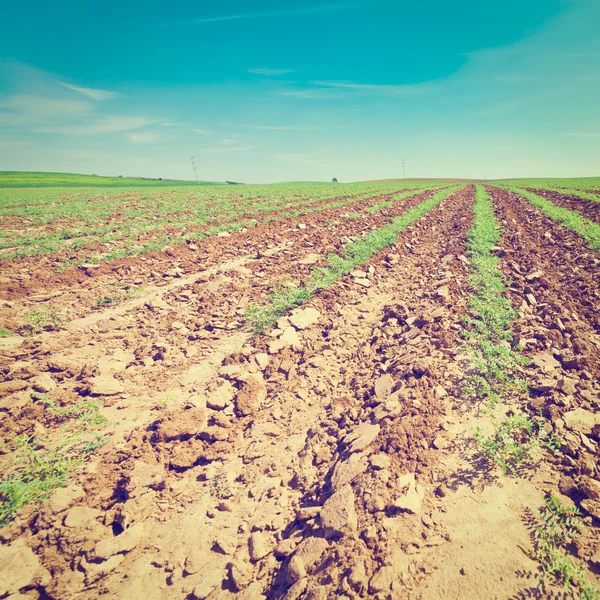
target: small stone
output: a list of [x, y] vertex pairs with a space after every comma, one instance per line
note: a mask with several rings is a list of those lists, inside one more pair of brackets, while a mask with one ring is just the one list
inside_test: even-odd
[[448, 300], [449, 296], [450, 295], [448, 286], [442, 286], [436, 290], [436, 296], [444, 300]]
[[375, 382], [374, 389], [376, 398], [385, 399], [391, 394], [394, 387], [395, 383], [392, 377], [388, 374], [384, 374], [378, 378]]
[[334, 493], [325, 503], [320, 514], [321, 523], [327, 537], [338, 535], [355, 534], [357, 527], [357, 517], [355, 507], [355, 495], [350, 484], [347, 484]]
[[368, 288], [371, 286], [371, 282], [367, 279], [366, 279], [357, 278], [353, 281], [357, 284], [363, 287]]
[[26, 546], [23, 540], [18, 540], [10, 544], [0, 546], [0, 586], [0, 597], [4, 597], [10, 594], [12, 599], [20, 595], [19, 591], [23, 588], [30, 587], [43, 587], [49, 584], [51, 580], [51, 575], [41, 564], [39, 559], [28, 546]]
[[302, 342], [299, 337], [297, 331], [292, 327], [288, 327], [281, 335], [281, 336], [273, 341], [269, 346], [269, 352], [273, 354], [277, 353], [288, 346], [297, 351], [302, 350], [303, 346]]
[[600, 413], [596, 413], [580, 408], [568, 412], [563, 415], [563, 420], [567, 428], [586, 435], [591, 435], [595, 426], [600, 426]]
[[52, 495], [49, 501], [50, 508], [55, 513], [60, 513], [68, 508], [77, 501], [85, 497], [85, 493], [82, 487], [78, 485], [73, 485], [71, 486], [57, 489]]
[[434, 439], [433, 444], [434, 448], [435, 448], [439, 450], [443, 450], [451, 446], [451, 442], [445, 437], [441, 435], [439, 435]]
[[214, 410], [223, 410], [232, 403], [235, 394], [235, 390], [229, 381], [226, 381], [209, 395], [206, 400], [207, 407]]
[[582, 500], [580, 504], [582, 508], [592, 516], [598, 520], [600, 520], [600, 501], [588, 499], [589, 500]]
[[135, 524], [117, 536], [98, 542], [94, 548], [94, 553], [97, 558], [105, 560], [117, 554], [127, 553], [136, 547], [139, 543], [144, 533], [144, 528], [142, 524]]
[[305, 577], [307, 573], [302, 558], [296, 555], [293, 555], [289, 562], [286, 573], [286, 579], [288, 583], [293, 584], [299, 581]]
[[368, 458], [363, 454], [353, 453], [346, 461], [338, 463], [335, 467], [331, 480], [333, 490], [336, 490], [353, 481], [362, 474], [366, 472], [368, 468]]
[[268, 365], [270, 361], [268, 354], [264, 353], [259, 353], [254, 356], [255, 360], [261, 370], [265, 370]]
[[579, 481], [577, 488], [582, 491], [589, 499], [594, 500], [600, 500], [600, 481], [598, 481], [589, 477], [582, 477]]
[[374, 455], [370, 456], [370, 461], [372, 468], [376, 470], [380, 470], [385, 469], [389, 467], [391, 463], [390, 457], [387, 454], [382, 453]]
[[261, 374], [251, 374], [242, 385], [235, 398], [236, 409], [241, 416], [249, 416], [259, 411], [267, 396], [267, 388], [264, 379]]
[[289, 322], [298, 329], [303, 330], [308, 328], [318, 322], [321, 316], [318, 310], [309, 307], [305, 309], [295, 309], [289, 317]]
[[318, 537], [309, 537], [302, 541], [298, 546], [295, 554], [302, 559], [305, 568], [310, 569], [319, 562], [325, 551], [329, 548], [329, 544], [326, 539]]
[[69, 528], [88, 528], [97, 524], [97, 520], [102, 514], [100, 510], [85, 506], [76, 506], [69, 510], [64, 520], [64, 525]]
[[345, 437], [344, 442], [348, 447], [350, 452], [360, 452], [366, 449], [371, 444], [372, 444], [379, 434], [381, 428], [379, 424], [362, 423], [358, 426], [350, 433]]
[[44, 372], [35, 377], [33, 381], [33, 389], [41, 393], [47, 393], [53, 391], [57, 386], [56, 382], [53, 379], [48, 373]]
[[261, 532], [254, 532], [249, 539], [249, 548], [250, 558], [252, 562], [256, 562], [268, 555], [272, 551], [265, 535]]
[[125, 391], [122, 383], [110, 375], [100, 375], [90, 380], [90, 392], [92, 395], [105, 396], [110, 396], [119, 394]]
[[412, 514], [419, 514], [421, 511], [425, 493], [424, 489], [417, 484], [414, 473], [410, 473], [398, 478], [397, 483], [402, 490], [402, 494], [393, 504], [394, 507]]
[[369, 592], [372, 594], [376, 594], [388, 592], [391, 590], [394, 581], [393, 570], [391, 567], [384, 566], [379, 569], [372, 578], [369, 584]]

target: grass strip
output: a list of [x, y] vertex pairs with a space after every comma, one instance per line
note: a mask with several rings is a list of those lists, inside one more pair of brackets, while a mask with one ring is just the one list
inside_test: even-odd
[[273, 326], [279, 317], [283, 316], [287, 311], [304, 303], [318, 291], [326, 288], [368, 260], [379, 251], [395, 242], [398, 235], [449, 196], [461, 187], [455, 186], [438, 192], [400, 216], [396, 217], [389, 223], [371, 232], [361, 239], [346, 245], [342, 254], [330, 254], [327, 259], [329, 266], [314, 268], [312, 274], [302, 287], [288, 287], [272, 293], [266, 306], [253, 305], [246, 314], [246, 320], [252, 326], [255, 333], [261, 333], [268, 327]]
[[513, 186], [505, 186], [506, 189], [524, 198], [538, 209], [561, 225], [571, 229], [582, 236], [587, 245], [594, 250], [600, 250], [600, 226], [593, 222], [581, 216], [579, 212], [557, 206], [548, 200], [532, 192]]
[[[517, 315], [505, 294], [506, 288], [503, 274], [500, 269], [500, 259], [495, 252], [503, 234], [494, 216], [491, 198], [482, 186], [476, 186], [473, 223], [468, 235], [468, 248], [471, 261], [470, 281], [473, 293], [469, 301], [470, 314], [464, 320], [466, 351], [470, 359], [470, 373], [466, 389], [468, 394], [492, 408], [512, 392], [526, 391], [526, 386], [517, 377], [518, 367], [527, 362], [518, 349], [511, 346], [512, 333], [511, 326]], [[540, 524], [535, 531], [535, 559], [541, 563], [542, 580], [548, 575], [554, 575], [567, 589], [571, 583], [579, 588], [582, 599], [598, 600], [598, 591], [589, 581], [582, 563], [568, 555], [566, 543], [583, 524], [578, 518], [579, 512], [563, 508], [556, 498], [548, 496], [538, 516]], [[492, 416], [496, 430], [488, 437], [478, 428], [475, 437], [487, 459], [507, 473], [515, 473], [518, 466], [530, 457], [530, 450], [538, 444], [554, 453], [558, 453], [561, 440], [545, 431], [543, 417], [533, 418], [513, 410], [511, 415], [498, 424]]]
[[47, 499], [54, 489], [65, 486], [73, 471], [84, 463], [107, 439], [97, 430], [107, 422], [99, 412], [100, 405], [92, 400], [86, 400], [70, 406], [58, 406], [55, 400], [41, 394], [32, 394], [33, 400], [43, 405], [50, 417], [61, 424], [58, 434], [52, 437], [36, 438], [26, 435], [14, 437], [15, 450], [8, 455], [2, 464], [4, 476], [0, 483], [0, 528], [13, 520], [18, 511], [27, 504]]

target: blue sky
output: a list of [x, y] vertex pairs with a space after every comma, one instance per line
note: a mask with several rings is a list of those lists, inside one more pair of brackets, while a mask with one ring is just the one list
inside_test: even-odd
[[191, 178], [190, 156], [195, 156], [201, 179], [258, 182], [285, 180], [358, 180], [400, 176], [402, 158], [410, 177], [600, 176], [600, 35], [600, 2], [596, 0], [506, 0], [499, 2], [428, 0], [356, 0], [321, 2], [179, 2], [170, 7], [159, 1], [84, 3], [64, 0], [59, 3], [15, 3], [4, 9], [4, 30], [0, 42], [0, 170], [39, 170]]

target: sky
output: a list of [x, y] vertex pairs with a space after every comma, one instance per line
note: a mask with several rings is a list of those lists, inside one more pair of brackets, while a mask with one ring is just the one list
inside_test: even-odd
[[600, 0], [443, 0], [239, 1], [181, 1], [168, 4], [156, 0], [92, 3], [70, 0], [53, 3], [36, 1], [10, 4], [3, 8], [3, 34], [0, 38], [0, 170], [24, 170], [193, 179], [192, 156], [201, 180], [254, 182], [331, 180], [350, 181], [402, 177], [403, 159], [406, 177], [459, 177], [478, 178], [599, 176], [600, 172]]

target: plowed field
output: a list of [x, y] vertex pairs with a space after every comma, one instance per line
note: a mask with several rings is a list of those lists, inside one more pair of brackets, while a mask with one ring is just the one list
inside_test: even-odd
[[0, 598], [67, 599], [376, 599], [600, 598], [600, 201], [552, 189], [434, 183], [372, 182], [345, 186], [307, 184], [175, 190], [77, 191], [2, 190], [0, 254]]

